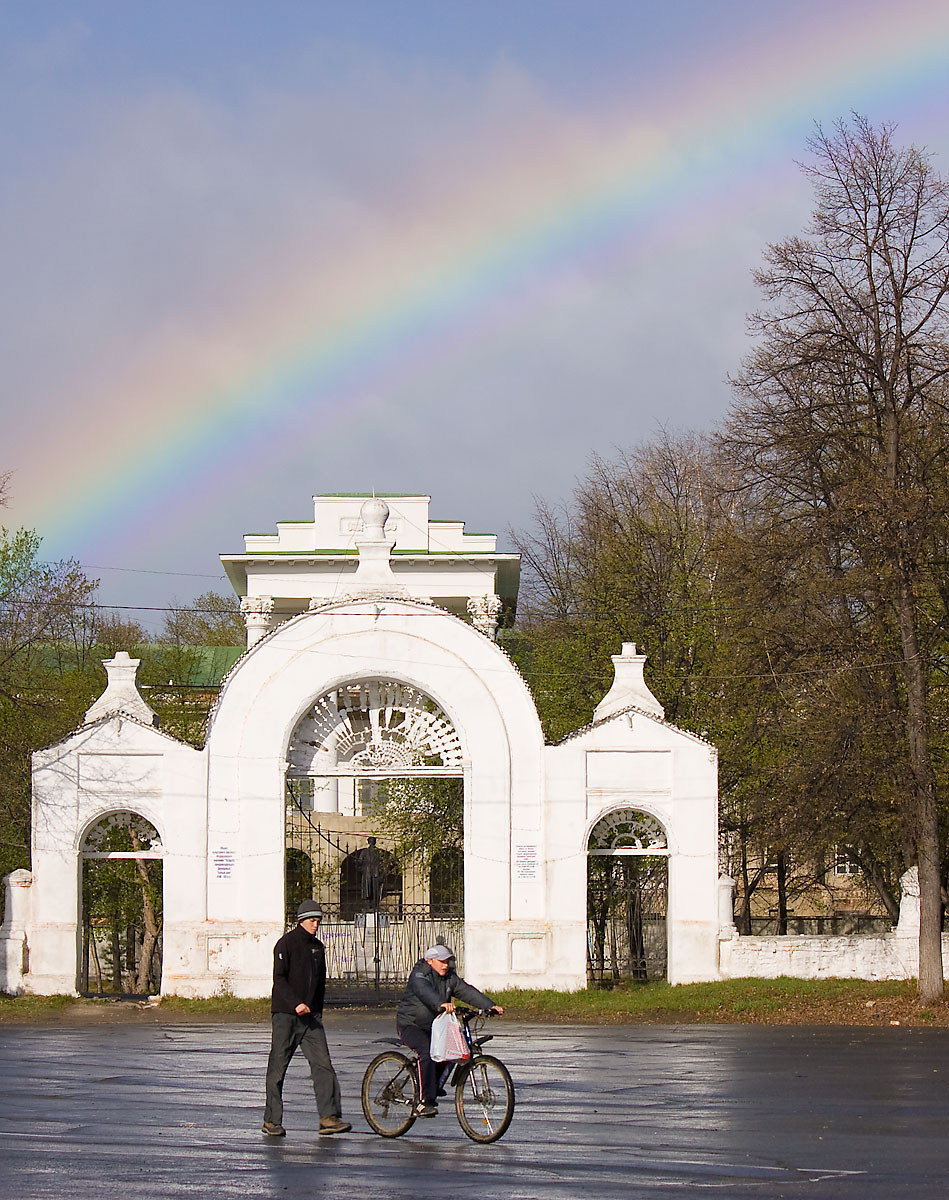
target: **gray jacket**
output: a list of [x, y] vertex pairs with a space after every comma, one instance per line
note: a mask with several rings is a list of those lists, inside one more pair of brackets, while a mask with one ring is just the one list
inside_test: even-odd
[[487, 996], [458, 976], [452, 968], [442, 977], [423, 959], [419, 959], [412, 971], [397, 1010], [397, 1026], [400, 1030], [409, 1025], [430, 1031], [435, 1017], [443, 1004], [457, 998], [474, 1008], [488, 1009], [494, 1006], [494, 1002]]

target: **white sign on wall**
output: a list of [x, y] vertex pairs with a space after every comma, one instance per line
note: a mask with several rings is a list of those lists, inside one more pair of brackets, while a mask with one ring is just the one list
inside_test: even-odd
[[538, 876], [538, 847], [536, 843], [527, 843], [515, 845], [515, 875], [520, 880], [536, 880]]
[[233, 880], [236, 856], [234, 850], [227, 846], [219, 846], [212, 851], [212, 858], [213, 878], [218, 881], [229, 881]]

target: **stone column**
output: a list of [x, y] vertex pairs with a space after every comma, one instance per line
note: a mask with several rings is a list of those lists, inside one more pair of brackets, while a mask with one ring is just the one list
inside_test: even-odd
[[913, 938], [918, 941], [920, 929], [920, 890], [918, 876], [918, 867], [912, 866], [900, 877], [901, 897], [898, 923], [894, 930], [895, 934], [901, 937]]
[[718, 920], [720, 937], [729, 937], [737, 934], [737, 929], [734, 923], [733, 903], [735, 880], [726, 875], [720, 875], [718, 882]]
[[240, 608], [245, 620], [247, 631], [247, 648], [249, 649], [267, 633], [271, 626], [271, 615], [273, 611], [274, 603], [272, 597], [246, 597], [241, 600]]
[[472, 625], [491, 639], [496, 640], [499, 617], [502, 609], [502, 601], [495, 593], [482, 596], [469, 598], [467, 602], [467, 609], [470, 616]]

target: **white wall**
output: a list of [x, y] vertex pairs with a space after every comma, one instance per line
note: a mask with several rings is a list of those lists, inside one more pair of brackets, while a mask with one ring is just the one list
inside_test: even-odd
[[200, 938], [205, 917], [206, 771], [204, 754], [126, 716], [115, 715], [84, 728], [57, 745], [33, 755], [32, 873], [28, 990], [44, 994], [76, 990], [80, 941], [80, 848], [87, 829], [110, 811], [133, 811], [148, 820], [160, 834], [164, 848], [163, 871], [164, 932], [163, 936], [164, 990], [173, 990], [173, 979], [193, 973], [201, 956]]
[[[496, 644], [463, 620], [416, 600], [366, 599], [333, 604], [292, 618], [263, 638], [240, 660], [222, 688], [203, 751], [194, 749], [122, 714], [107, 717], [34, 757], [33, 873], [26, 938], [31, 959], [22, 985], [35, 992], [74, 991], [78, 975], [80, 845], [88, 825], [109, 811], [130, 809], [152, 822], [164, 846], [163, 992], [210, 996], [224, 979], [237, 995], [262, 996], [271, 990], [272, 944], [284, 930], [285, 776], [288, 744], [299, 719], [320, 696], [351, 680], [392, 677], [434, 698], [454, 724], [463, 746], [465, 786], [465, 954], [467, 974], [487, 989], [506, 986], [578, 988], [586, 984], [586, 850], [590, 829], [603, 814], [615, 808], [637, 808], [658, 818], [669, 837], [669, 978], [674, 982], [715, 978], [718, 970], [716, 757], [713, 747], [643, 711], [623, 710], [553, 747], [546, 747], [531, 695], [515, 667]], [[7, 947], [15, 960], [18, 935], [13, 929]]]
[[585, 951], [581, 962], [574, 947], [569, 959], [572, 969], [563, 980], [548, 986], [584, 987], [586, 980], [586, 934], [587, 840], [598, 819], [614, 809], [634, 809], [653, 815], [666, 831], [669, 849], [668, 936], [668, 979], [674, 983], [717, 979], [718, 914], [717, 909], [717, 757], [713, 746], [646, 713], [628, 710], [546, 749], [549, 883], [551, 915], [571, 923], [574, 943], [582, 942]]

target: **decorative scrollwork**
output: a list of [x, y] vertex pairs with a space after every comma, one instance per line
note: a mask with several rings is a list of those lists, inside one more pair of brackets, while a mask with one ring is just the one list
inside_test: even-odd
[[659, 821], [644, 812], [628, 809], [621, 809], [608, 813], [593, 827], [588, 842], [588, 851], [604, 853], [612, 851], [627, 850], [641, 851], [645, 853], [667, 850], [668, 846], [666, 834]]
[[429, 767], [461, 768], [463, 752], [459, 736], [449, 718], [431, 698], [417, 689], [394, 680], [374, 679], [350, 683], [321, 696], [299, 723], [292, 737], [288, 756], [291, 775], [317, 775], [326, 770], [352, 769], [355, 774], [365, 769]]

